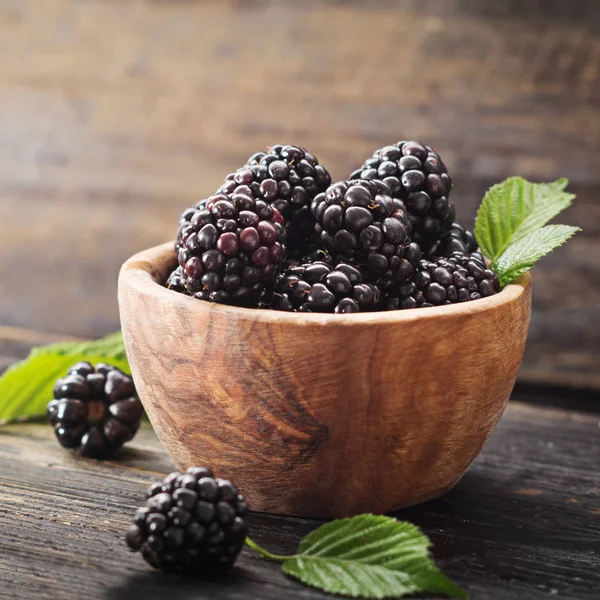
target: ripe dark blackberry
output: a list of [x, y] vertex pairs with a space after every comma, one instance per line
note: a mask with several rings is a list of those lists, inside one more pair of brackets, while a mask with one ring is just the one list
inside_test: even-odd
[[317, 221], [315, 229], [322, 247], [343, 262], [349, 262], [363, 266], [369, 274], [369, 281], [378, 284], [384, 291], [411, 278], [413, 271], [421, 256], [419, 246], [411, 241], [409, 234], [410, 226], [404, 204], [400, 199], [393, 197], [389, 187], [380, 180], [357, 180], [338, 182], [329, 187], [326, 193], [321, 193], [313, 200], [312, 209]]
[[350, 313], [377, 310], [381, 307], [382, 293], [378, 286], [365, 282], [361, 271], [354, 266], [341, 263], [334, 267], [322, 262], [314, 262], [288, 268], [280, 277], [270, 306], [277, 310], [307, 312], [321, 312]]
[[248, 506], [234, 485], [229, 481], [214, 477], [209, 468], [191, 467], [185, 473], [175, 472], [149, 487], [146, 505], [138, 510], [126, 535], [126, 542], [132, 551], [140, 551], [145, 560], [155, 568], [182, 573], [193, 574], [203, 570], [229, 567], [234, 563], [243, 546], [247, 533], [247, 527], [244, 518], [248, 512]]
[[464, 302], [494, 295], [500, 291], [499, 280], [492, 270], [487, 268], [482, 255], [478, 252], [474, 252], [468, 255], [455, 251], [450, 257], [441, 257], [430, 260], [425, 259], [421, 260], [411, 282], [399, 287], [387, 296], [385, 302], [385, 309], [390, 310], [401, 308], [414, 308]]
[[95, 367], [86, 361], [73, 366], [66, 377], [58, 380], [54, 389], [54, 399], [47, 405], [47, 414], [60, 444], [66, 448], [77, 448], [83, 456], [99, 459], [110, 457], [123, 444], [133, 438], [138, 429], [143, 411], [142, 405], [136, 393], [132, 378], [111, 365], [99, 364]]
[[459, 252], [463, 254], [469, 254], [476, 251], [478, 246], [474, 235], [471, 230], [466, 229], [457, 223], [453, 223], [440, 237], [427, 245], [422, 249], [424, 256], [428, 258], [437, 257], [449, 257], [455, 252]]
[[362, 167], [351, 173], [351, 179], [381, 179], [390, 187], [392, 194], [397, 195], [405, 202], [412, 228], [411, 239], [421, 245], [438, 237], [455, 219], [455, 207], [450, 197], [452, 182], [446, 168], [439, 155], [430, 147], [415, 141], [402, 141], [390, 146], [386, 146], [375, 151], [372, 157], [365, 161]]
[[192, 228], [190, 222], [192, 218], [198, 209], [205, 206], [206, 200], [204, 199], [196, 206], [185, 209], [181, 216], [179, 221], [178, 232], [175, 244], [175, 248], [178, 253], [183, 246], [182, 238], [188, 235]]
[[434, 305], [426, 301], [422, 291], [417, 286], [414, 280], [420, 275], [418, 269], [409, 281], [403, 283], [388, 292], [384, 300], [384, 310], [393, 310], [430, 307]]
[[287, 257], [283, 264], [282, 271], [284, 271], [290, 267], [294, 267], [302, 265], [311, 264], [317, 262], [322, 262], [332, 267], [335, 265], [335, 261], [328, 252], [321, 248], [318, 244], [314, 243], [307, 246], [302, 247], [302, 255], [299, 257]]
[[171, 290], [189, 295], [186, 286], [187, 276], [184, 270], [181, 266], [178, 266], [169, 276], [166, 283], [166, 287]]
[[180, 269], [173, 272], [166, 286], [179, 292], [185, 287], [185, 292], [203, 300], [243, 306], [256, 306], [265, 288], [273, 284], [286, 254], [286, 235], [283, 218], [279, 211], [262, 200], [257, 200], [247, 193], [219, 194], [213, 196], [200, 204], [191, 217], [187, 214], [180, 229], [178, 260]]
[[227, 176], [219, 191], [226, 194], [237, 193], [248, 194], [257, 199], [262, 199], [279, 210], [285, 219], [288, 232], [288, 245], [291, 256], [299, 256], [302, 247], [313, 234], [314, 218], [310, 210], [310, 203], [317, 194], [326, 190], [331, 183], [331, 177], [325, 168], [319, 164], [316, 157], [303, 148], [291, 145], [275, 145], [266, 152], [259, 152], [250, 157], [245, 166]]

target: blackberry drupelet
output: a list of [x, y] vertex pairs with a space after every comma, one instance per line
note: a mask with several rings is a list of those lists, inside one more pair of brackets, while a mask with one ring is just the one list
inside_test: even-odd
[[365, 282], [361, 271], [354, 266], [341, 263], [333, 267], [324, 262], [314, 262], [288, 268], [280, 277], [270, 306], [277, 310], [305, 312], [321, 312], [350, 313], [377, 310], [381, 307], [382, 293], [378, 286]]
[[138, 429], [143, 412], [142, 405], [136, 393], [132, 378], [111, 365], [99, 364], [95, 367], [86, 361], [73, 366], [66, 377], [58, 380], [54, 389], [55, 399], [48, 404], [47, 413], [58, 440], [64, 448], [77, 448], [83, 456], [99, 459], [110, 457], [123, 444], [133, 438]]
[[247, 526], [244, 520], [249, 507], [234, 485], [229, 481], [214, 477], [210, 470], [202, 467], [191, 467], [185, 473], [173, 472], [161, 482], [153, 484], [149, 489], [146, 505], [138, 510], [126, 535], [126, 542], [132, 551], [140, 551], [145, 560], [155, 568], [193, 575], [202, 570], [229, 567], [234, 563], [243, 546], [247, 533]]
[[386, 294], [383, 305], [383, 310], [391, 310], [406, 309], [430, 307], [434, 305], [425, 300], [423, 293], [417, 286], [415, 280], [419, 275], [418, 268], [410, 280], [395, 287]]
[[191, 227], [190, 221], [198, 209], [204, 206], [207, 200], [202, 200], [197, 206], [188, 208], [183, 212], [179, 220], [178, 232], [175, 244], [176, 253], [183, 247], [182, 238], [190, 231]]
[[187, 294], [186, 284], [187, 276], [184, 270], [180, 265], [170, 274], [166, 283], [166, 287], [171, 290], [186, 294]]
[[422, 246], [441, 235], [455, 220], [455, 207], [450, 197], [452, 182], [446, 168], [439, 155], [430, 147], [415, 141], [403, 141], [378, 149], [362, 166], [351, 174], [351, 179], [381, 179], [390, 187], [392, 195], [398, 195], [405, 203], [412, 227], [411, 238]]
[[223, 194], [219, 193], [202, 202], [191, 217], [184, 219], [178, 238], [180, 242], [178, 257], [179, 268], [170, 276], [167, 287], [192, 295], [203, 300], [251, 307], [256, 306], [265, 289], [273, 284], [286, 254], [286, 234], [281, 213], [263, 200], [255, 199], [248, 193]]
[[359, 265], [368, 273], [369, 282], [375, 283], [385, 290], [410, 279], [414, 269], [421, 257], [420, 247], [409, 238], [410, 226], [404, 204], [400, 199], [393, 197], [390, 188], [383, 182], [376, 180], [357, 180], [336, 182], [327, 191], [316, 196], [312, 203], [312, 209], [317, 221], [315, 228], [321, 246], [339, 260]]
[[424, 256], [428, 258], [437, 257], [449, 257], [455, 252], [459, 252], [463, 254], [469, 254], [476, 251], [478, 246], [474, 235], [472, 231], [464, 228], [459, 224], [455, 222], [437, 239], [427, 245], [422, 249]]
[[301, 250], [313, 234], [314, 218], [310, 210], [310, 203], [317, 194], [326, 190], [331, 183], [330, 175], [314, 156], [305, 149], [291, 145], [275, 145], [266, 152], [259, 152], [250, 157], [245, 166], [227, 176], [219, 191], [223, 193], [243, 193], [265, 201], [279, 210], [285, 219], [288, 232], [288, 247], [292, 256], [299, 257]]
[[282, 269], [284, 271], [289, 268], [316, 262], [322, 262], [332, 267], [335, 265], [335, 261], [328, 252], [322, 249], [317, 243], [302, 247], [302, 257], [288, 257], [284, 262]]
[[464, 302], [494, 295], [500, 291], [499, 280], [492, 270], [487, 268], [482, 255], [476, 251], [468, 255], [455, 251], [450, 257], [441, 257], [430, 260], [425, 259], [421, 260], [411, 282], [399, 287], [387, 296], [385, 302], [385, 309], [390, 310], [401, 308], [414, 308]]

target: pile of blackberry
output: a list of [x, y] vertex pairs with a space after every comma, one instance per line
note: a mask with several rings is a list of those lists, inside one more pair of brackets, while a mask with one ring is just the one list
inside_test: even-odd
[[415, 308], [473, 300], [499, 292], [499, 282], [477, 250], [474, 234], [455, 221], [456, 211], [450, 195], [453, 182], [437, 151], [417, 141], [403, 141], [379, 149], [345, 180], [331, 184], [331, 176], [309, 151], [293, 145], [278, 145], [250, 157], [244, 166], [227, 176], [216, 194], [181, 215], [175, 246], [179, 263], [168, 279], [167, 288], [199, 299], [227, 304], [299, 312], [331, 312], [340, 313]]
[[132, 551], [139, 551], [147, 562], [156, 568], [191, 575], [208, 570], [226, 568], [234, 563], [243, 546], [247, 533], [247, 526], [244, 518], [248, 512], [248, 506], [234, 484], [227, 480], [215, 478], [211, 470], [203, 467], [193, 467], [184, 472], [173, 472], [162, 481], [149, 486], [146, 505], [138, 509], [126, 536], [126, 542]]

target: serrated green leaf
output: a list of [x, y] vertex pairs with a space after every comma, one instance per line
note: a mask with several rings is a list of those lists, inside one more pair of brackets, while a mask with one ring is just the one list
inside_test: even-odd
[[563, 244], [580, 229], [576, 227], [561, 225], [548, 225], [543, 228], [531, 231], [509, 246], [502, 254], [497, 263], [496, 270], [502, 286], [506, 285], [523, 273], [532, 268], [535, 263], [541, 258]]
[[311, 533], [301, 542], [296, 555], [285, 560], [282, 568], [287, 574], [300, 580], [304, 583], [331, 593], [354, 597], [371, 598], [397, 598], [408, 594], [435, 593], [463, 599], [467, 598], [466, 593], [441, 573], [429, 557], [430, 541], [414, 525], [387, 517], [367, 514], [329, 522]]
[[551, 183], [533, 184], [528, 182], [524, 182], [532, 188], [531, 195], [533, 205], [531, 211], [523, 221], [513, 235], [511, 241], [512, 245], [533, 231], [538, 230], [544, 226], [551, 220], [571, 205], [575, 195], [564, 191], [569, 181], [563, 178]]
[[564, 191], [568, 182], [565, 178], [551, 183], [536, 184], [519, 177], [511, 177], [503, 182], [493, 186], [485, 195], [477, 215], [475, 230], [475, 235], [481, 251], [491, 262], [494, 268], [499, 258], [508, 247], [531, 233], [540, 229], [572, 203], [574, 195]]
[[122, 336], [120, 332], [92, 342], [67, 342], [34, 348], [26, 359], [11, 366], [0, 378], [0, 425], [13, 421], [31, 419], [45, 415], [47, 403], [52, 399], [53, 389], [56, 380], [64, 375], [73, 364], [82, 361], [88, 361], [92, 363], [106, 362], [130, 374], [130, 370], [126, 356]]

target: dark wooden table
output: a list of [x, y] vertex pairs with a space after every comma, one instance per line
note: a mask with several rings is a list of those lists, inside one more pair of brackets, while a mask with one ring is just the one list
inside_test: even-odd
[[[0, 3], [0, 318], [0, 370], [25, 355], [31, 346], [73, 336], [95, 337], [118, 329], [115, 281], [120, 264], [133, 253], [172, 238], [180, 211], [215, 190], [226, 173], [238, 167], [250, 154], [275, 142], [292, 142], [309, 147], [338, 179], [344, 177], [377, 147], [396, 140], [417, 137], [437, 147], [451, 171], [460, 221], [469, 225], [486, 187], [515, 173], [539, 181], [567, 176], [578, 199], [562, 220], [585, 230], [534, 271], [534, 309], [528, 345], [515, 397], [490, 444], [458, 486], [443, 499], [398, 514], [421, 525], [434, 541], [437, 561], [477, 599], [600, 598], [600, 202], [600, 2], [596, 0], [405, 0], [204, 1], [8, 0]], [[149, 481], [172, 468], [149, 428], [144, 429], [118, 462], [102, 463], [76, 459], [58, 447], [46, 425], [0, 427], [0, 598], [223, 598], [317, 598], [322, 596], [286, 579], [276, 567], [245, 552], [231, 578], [198, 583], [154, 573], [121, 545], [123, 530]], [[317, 522], [253, 514], [253, 535], [275, 551], [289, 551]]]
[[[473, 600], [597, 599], [600, 583], [600, 404], [594, 394], [520, 386], [486, 449], [454, 490], [440, 500], [398, 512], [396, 517], [418, 523], [434, 542], [434, 555], [439, 565], [468, 590]], [[159, 598], [184, 599], [314, 599], [326, 596], [287, 579], [276, 566], [245, 550], [230, 576], [196, 582], [157, 573], [124, 547], [123, 534], [136, 508], [143, 503], [145, 490], [150, 482], [173, 470], [173, 465], [148, 424], [116, 460], [104, 463], [78, 458], [57, 445], [51, 428], [45, 424], [16, 424], [0, 428], [0, 598], [27, 600], [34, 598], [62, 598], [69, 600], [110, 598], [127, 600]], [[250, 519], [253, 537], [275, 553], [293, 552], [299, 539], [320, 523], [312, 520], [253, 514]], [[0, 330], [0, 355], [22, 356], [28, 344], [52, 340], [31, 332]]]

